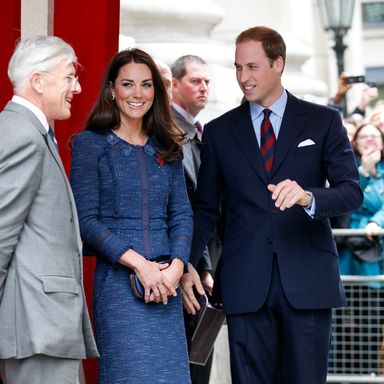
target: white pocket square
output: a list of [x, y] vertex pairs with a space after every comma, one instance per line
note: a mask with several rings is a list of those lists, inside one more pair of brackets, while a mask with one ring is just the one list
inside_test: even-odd
[[308, 146], [315, 145], [315, 142], [314, 141], [310, 139], [307, 139], [303, 141], [298, 144], [298, 147], [303, 147]]

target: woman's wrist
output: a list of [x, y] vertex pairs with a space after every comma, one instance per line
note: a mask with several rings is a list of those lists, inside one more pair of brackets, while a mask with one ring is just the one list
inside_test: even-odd
[[181, 259], [177, 258], [173, 258], [171, 264], [171, 268], [173, 268], [174, 269], [176, 273], [180, 275], [180, 278], [183, 274], [184, 270], [184, 263]]
[[368, 178], [371, 176], [371, 172], [369, 170], [365, 169], [366, 168], [362, 165], [361, 164], [358, 168], [360, 174], [365, 177]]
[[135, 271], [135, 274], [140, 268], [140, 267], [146, 260], [145, 258], [130, 248], [120, 257], [119, 262], [121, 264], [130, 268]]

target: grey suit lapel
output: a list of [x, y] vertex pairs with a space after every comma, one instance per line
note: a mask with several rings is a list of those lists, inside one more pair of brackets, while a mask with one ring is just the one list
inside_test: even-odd
[[7, 105], [5, 109], [9, 111], [15, 112], [21, 114], [30, 120], [32, 124], [40, 133], [43, 137], [47, 145], [59, 168], [62, 174], [67, 182], [67, 177], [60, 157], [56, 149], [54, 144], [48, 134], [48, 133], [37, 117], [27, 108], [17, 103], [11, 101]]
[[194, 140], [196, 140], [196, 128], [191, 124], [176, 110], [172, 106], [172, 111], [176, 122], [179, 127], [187, 134], [186, 138], [187, 142], [183, 147], [183, 153], [184, 157], [183, 162], [184, 169], [186, 173], [196, 186], [197, 182], [197, 170], [200, 165], [200, 161], [196, 165], [194, 158], [199, 159], [201, 158], [198, 156], [194, 156], [193, 152], [196, 148], [194, 149], [191, 143]]
[[11, 112], [20, 114], [22, 115], [30, 121], [43, 136], [46, 132], [47, 133], [44, 127], [34, 113], [27, 108], [20, 104], [10, 101], [6, 106], [4, 110]]
[[81, 250], [81, 241], [79, 233], [79, 227], [76, 208], [75, 207], [75, 203], [71, 188], [63, 165], [60, 157], [56, 149], [54, 144], [48, 134], [45, 128], [41, 123], [34, 113], [24, 106], [11, 101], [6, 105], [5, 110], [12, 112], [21, 114], [30, 121], [33, 126], [37, 129], [42, 136], [59, 169], [64, 179], [71, 207], [71, 218], [74, 223], [77, 237], [79, 250]]
[[44, 132], [44, 139], [51, 153], [55, 160], [56, 164], [57, 164], [65, 182], [66, 187], [70, 203], [71, 209], [71, 221], [74, 223], [77, 240], [79, 251], [79, 256], [81, 256], [81, 245], [80, 230], [78, 220], [77, 212], [75, 202], [70, 184], [69, 183], [66, 173], [59, 154], [57, 150], [55, 145], [47, 132]]

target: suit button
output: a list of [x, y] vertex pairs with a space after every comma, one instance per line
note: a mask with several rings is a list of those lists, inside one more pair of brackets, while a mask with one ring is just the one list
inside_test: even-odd
[[272, 209], [272, 212], [273, 214], [277, 214], [278, 210], [279, 209]]
[[271, 238], [267, 238], [267, 244], [272, 244], [272, 239]]

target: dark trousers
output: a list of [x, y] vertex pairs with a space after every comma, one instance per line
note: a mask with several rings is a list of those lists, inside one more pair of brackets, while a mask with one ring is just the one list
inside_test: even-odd
[[[192, 384], [209, 384], [211, 370], [213, 357], [213, 350], [205, 366], [194, 364], [190, 364], [190, 372]], [[194, 321], [193, 316], [189, 315], [184, 310], [184, 321], [185, 325], [188, 347], [189, 349], [193, 331], [193, 325]]]
[[299, 310], [292, 307], [286, 297], [282, 285], [276, 256], [274, 256], [273, 270], [270, 289], [265, 303], [261, 309], [254, 313], [227, 316], [230, 349], [232, 384], [322, 384], [326, 383], [328, 353], [331, 333], [331, 310]]

